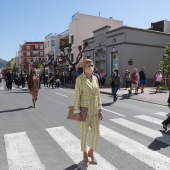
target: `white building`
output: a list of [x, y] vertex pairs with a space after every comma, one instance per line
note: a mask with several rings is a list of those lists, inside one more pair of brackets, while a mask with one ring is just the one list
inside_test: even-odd
[[49, 54], [54, 55], [55, 60], [56, 58], [56, 57], [60, 55], [60, 50], [59, 52], [60, 46], [60, 35], [51, 33], [45, 37], [44, 48], [45, 46], [44, 51], [45, 56], [46, 58], [48, 53]]
[[[61, 46], [70, 43], [72, 44], [72, 49], [70, 58], [73, 63], [77, 62], [76, 61], [76, 57], [77, 57], [79, 53], [78, 46], [83, 45], [83, 40], [89, 37], [93, 36], [93, 30], [97, 29], [106, 25], [110, 25], [112, 29], [115, 29], [120, 27], [123, 26], [123, 22], [121, 21], [115, 20], [111, 17], [109, 18], [105, 18], [94, 16], [82, 14], [79, 12], [72, 16], [72, 19], [70, 23], [69, 24], [69, 30], [62, 32], [64, 33], [58, 34], [50, 34], [45, 37], [45, 57], [47, 54], [51, 54], [55, 56], [55, 58], [61, 54], [60, 47]], [[65, 62], [65, 67], [68, 71], [68, 66], [69, 68], [68, 61], [66, 64]]]
[[95, 65], [100, 71], [104, 70], [105, 76], [106, 74], [107, 83], [109, 83], [111, 75], [114, 69], [119, 69], [123, 81], [124, 74], [126, 70], [132, 71], [135, 67], [140, 71], [143, 66], [146, 68], [146, 75], [149, 82], [152, 82], [153, 87], [153, 79], [156, 72], [161, 68], [160, 63], [163, 59], [163, 55], [166, 43], [170, 42], [170, 34], [165, 33], [156, 31], [136, 28], [124, 26], [116, 29], [111, 29], [111, 26], [106, 26], [99, 29], [93, 31], [94, 34], [93, 37], [83, 40], [88, 42], [89, 46], [85, 51], [83, 55], [84, 59], [89, 58], [93, 60]]
[[120, 27], [123, 26], [123, 21], [114, 20], [112, 17], [108, 18], [104, 18], [95, 16], [88, 15], [77, 12], [76, 14], [72, 16], [72, 20], [69, 25], [69, 43], [73, 44], [72, 45], [72, 53], [71, 53], [73, 60], [73, 62], [75, 62], [79, 52], [78, 47], [79, 46], [83, 44], [83, 40], [93, 36], [93, 31], [106, 25], [108, 25], [112, 28], [110, 29], [115, 29]]

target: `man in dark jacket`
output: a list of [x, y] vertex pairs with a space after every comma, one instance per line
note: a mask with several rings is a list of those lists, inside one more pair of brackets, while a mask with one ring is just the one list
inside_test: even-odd
[[6, 76], [8, 84], [7, 88], [9, 89], [7, 90], [11, 90], [12, 88], [12, 75], [10, 71], [9, 70]]

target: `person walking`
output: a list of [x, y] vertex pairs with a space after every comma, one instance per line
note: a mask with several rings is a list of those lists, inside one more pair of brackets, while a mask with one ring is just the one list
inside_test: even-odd
[[56, 87], [59, 88], [60, 84], [60, 74], [58, 70], [57, 70], [55, 74], [55, 89]]
[[[163, 126], [163, 127], [166, 131], [167, 129], [168, 124], [170, 124], [170, 116], [168, 116], [168, 118], [162, 122]], [[169, 88], [169, 96], [167, 102], [168, 102], [168, 106], [170, 109], [170, 85]]]
[[25, 75], [23, 73], [21, 76], [21, 80], [22, 88], [26, 87], [25, 86]]
[[113, 98], [113, 102], [116, 102], [117, 100], [117, 92], [120, 88], [121, 82], [121, 78], [119, 74], [119, 70], [115, 70], [114, 72], [114, 76], [113, 74], [111, 85]]
[[2, 83], [2, 73], [0, 71], [0, 83]]
[[128, 75], [129, 71], [127, 69], [124, 76], [124, 77], [126, 85], [126, 90], [128, 87], [128, 79], [129, 73]]
[[11, 90], [12, 88], [12, 76], [11, 71], [8, 71], [7, 76], [8, 87], [7, 85], [8, 90]]
[[132, 72], [128, 71], [127, 80], [127, 89], [128, 87], [131, 88], [131, 73]]
[[163, 79], [161, 72], [161, 70], [158, 70], [157, 74], [155, 76], [155, 83], [156, 89], [155, 93], [158, 93], [158, 90], [160, 94], [160, 86], [161, 82], [164, 82]]
[[146, 78], [145, 67], [142, 67], [140, 72], [139, 73], [140, 83], [141, 89], [141, 93], [144, 93], [144, 89], [146, 86], [147, 82]]
[[53, 89], [54, 83], [54, 79], [55, 77], [53, 72], [51, 72], [49, 78], [49, 88], [51, 85]]
[[32, 68], [34, 69], [31, 69], [28, 81], [28, 88], [30, 91], [30, 93], [32, 96], [33, 107], [36, 108], [36, 102], [38, 98], [38, 92], [40, 87], [40, 83], [39, 76], [37, 74], [36, 69]]
[[94, 68], [94, 75], [97, 77], [99, 86], [100, 88], [100, 76], [99, 76], [97, 68]]
[[105, 80], [106, 82], [104, 70], [102, 70], [100, 74], [100, 78], [101, 86], [104, 87], [105, 85]]
[[129, 91], [129, 94], [132, 94], [132, 91], [135, 87], [135, 95], [136, 95], [139, 93], [137, 92], [138, 90], [137, 91], [139, 78], [138, 72], [136, 68], [135, 67], [131, 75], [131, 87]]
[[[75, 90], [74, 101], [74, 112], [76, 115], [76, 119], [79, 123], [80, 130], [81, 136], [81, 150], [83, 153], [84, 166], [88, 166], [89, 162], [88, 157], [91, 157], [92, 163], [97, 164], [97, 160], [95, 158], [93, 151], [97, 150], [96, 149], [99, 136], [99, 121], [103, 119], [102, 110], [102, 105], [100, 95], [100, 91], [97, 78], [93, 75], [94, 68], [93, 61], [89, 59], [85, 59], [83, 63], [83, 72], [76, 80]], [[87, 107], [88, 109], [88, 113], [85, 121], [83, 118], [80, 113], [81, 111], [81, 107]], [[88, 152], [87, 151], [87, 139], [89, 127], [91, 128], [91, 137], [90, 148]]]

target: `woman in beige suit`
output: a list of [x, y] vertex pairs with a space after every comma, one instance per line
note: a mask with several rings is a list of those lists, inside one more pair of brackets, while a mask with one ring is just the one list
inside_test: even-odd
[[[99, 136], [99, 121], [103, 119], [102, 112], [102, 107], [100, 95], [100, 91], [97, 78], [92, 74], [94, 70], [93, 60], [87, 59], [83, 62], [83, 72], [76, 80], [75, 90], [74, 105], [74, 112], [76, 115], [76, 120], [79, 121], [79, 125], [81, 134], [81, 150], [83, 153], [83, 157], [85, 166], [88, 166], [89, 162], [88, 157], [91, 157], [92, 163], [97, 164], [97, 161], [94, 156], [93, 151], [97, 149], [96, 148]], [[86, 107], [88, 108], [88, 112], [87, 116], [86, 121], [83, 121], [83, 119], [80, 114], [80, 107]], [[90, 149], [87, 154], [87, 139], [89, 127], [91, 128], [91, 136]]]

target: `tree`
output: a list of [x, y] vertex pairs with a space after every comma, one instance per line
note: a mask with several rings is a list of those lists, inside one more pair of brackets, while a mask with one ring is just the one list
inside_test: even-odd
[[[88, 46], [88, 42], [84, 42], [83, 47], [82, 46], [78, 46], [79, 53], [77, 57], [76, 56], [76, 61], [74, 64], [71, 60], [71, 59], [72, 44], [71, 43], [67, 45], [63, 46], [60, 46], [60, 49], [63, 53], [67, 60], [69, 64], [70, 65], [74, 68], [72, 69], [75, 70], [75, 66], [78, 64], [82, 57], [83, 52], [84, 52], [86, 47]], [[65, 52], [66, 49], [67, 52]]]
[[164, 72], [166, 76], [169, 76], [170, 74], [170, 43], [167, 43], [165, 48], [164, 53], [163, 61], [160, 62], [162, 63], [160, 63]]
[[165, 86], [167, 85], [167, 79], [166, 78], [169, 77], [170, 73], [170, 43], [167, 43], [164, 51], [163, 61], [160, 62], [160, 66], [161, 65], [165, 75]]

